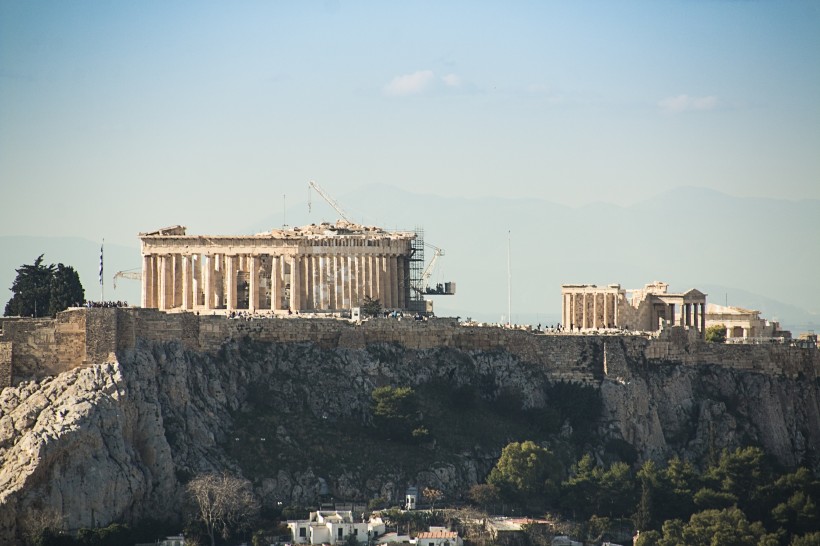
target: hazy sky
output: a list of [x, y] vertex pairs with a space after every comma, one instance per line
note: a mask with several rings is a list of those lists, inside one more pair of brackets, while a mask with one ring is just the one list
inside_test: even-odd
[[0, 6], [0, 235], [71, 235], [136, 244], [135, 233], [181, 222], [195, 232], [232, 233], [282, 207], [283, 193], [294, 201], [306, 199], [306, 182], [312, 178], [337, 195], [370, 183], [387, 183], [416, 192], [452, 196], [537, 197], [575, 206], [599, 200], [624, 205], [673, 187], [692, 184], [742, 196], [820, 199], [820, 3], [813, 1], [707, 1], [575, 2], [193, 2], [1, 1]]

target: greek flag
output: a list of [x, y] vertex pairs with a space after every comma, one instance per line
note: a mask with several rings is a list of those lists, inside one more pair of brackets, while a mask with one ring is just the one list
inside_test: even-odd
[[99, 273], [99, 282], [102, 287], [103, 283], [103, 244], [101, 244], [100, 252]]

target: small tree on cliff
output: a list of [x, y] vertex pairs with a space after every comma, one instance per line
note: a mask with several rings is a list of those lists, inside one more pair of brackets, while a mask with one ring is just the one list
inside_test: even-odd
[[74, 304], [82, 304], [85, 300], [84, 290], [80, 282], [78, 274], [73, 267], [60, 264], [43, 265], [43, 255], [41, 255], [31, 264], [25, 264], [16, 270], [17, 274], [11, 289], [13, 295], [6, 305], [3, 313], [7, 316], [28, 316], [35, 317], [52, 316]]
[[224, 538], [228, 538], [230, 534], [247, 526], [255, 518], [259, 511], [259, 505], [254, 495], [249, 481], [225, 473], [221, 474], [207, 474], [198, 476], [189, 482], [186, 489], [197, 510], [196, 516], [203, 524], [209, 537], [211, 546], [215, 546], [215, 538], [217, 532]]
[[368, 295], [366, 295], [361, 305], [361, 312], [364, 316], [369, 317], [375, 317], [379, 316], [382, 312], [382, 306], [379, 299], [373, 299]]
[[383, 386], [373, 390], [371, 394], [374, 423], [381, 433], [389, 439], [408, 440], [412, 437], [413, 431], [421, 425], [418, 413], [418, 401], [414, 390], [410, 387], [403, 387]]
[[705, 339], [707, 342], [718, 343], [723, 343], [726, 341], [727, 327], [721, 324], [717, 325], [710, 326], [706, 328], [705, 335]]
[[540, 504], [544, 501], [550, 502], [556, 494], [562, 469], [557, 457], [550, 451], [532, 441], [513, 442], [504, 447], [497, 463], [488, 476], [487, 483], [497, 487], [503, 496], [526, 507], [530, 503]]

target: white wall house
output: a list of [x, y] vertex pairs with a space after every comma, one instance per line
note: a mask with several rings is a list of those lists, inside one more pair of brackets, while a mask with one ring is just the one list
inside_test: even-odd
[[294, 544], [309, 544], [314, 545], [326, 543], [332, 544], [344, 542], [352, 534], [362, 545], [368, 541], [368, 532], [372, 538], [384, 533], [385, 529], [383, 521], [379, 518], [372, 518], [370, 522], [355, 521], [351, 511], [319, 511], [311, 512], [308, 520], [290, 520], [286, 523], [292, 534]]
[[462, 546], [463, 542], [457, 532], [448, 530], [444, 527], [430, 527], [430, 531], [418, 533], [413, 543], [417, 546]]

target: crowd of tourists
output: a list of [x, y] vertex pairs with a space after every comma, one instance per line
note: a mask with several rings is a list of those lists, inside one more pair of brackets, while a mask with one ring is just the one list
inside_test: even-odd
[[[81, 306], [89, 308], [121, 308], [130, 307], [126, 301], [92, 301], [88, 300]], [[81, 305], [77, 305], [78, 307]]]

